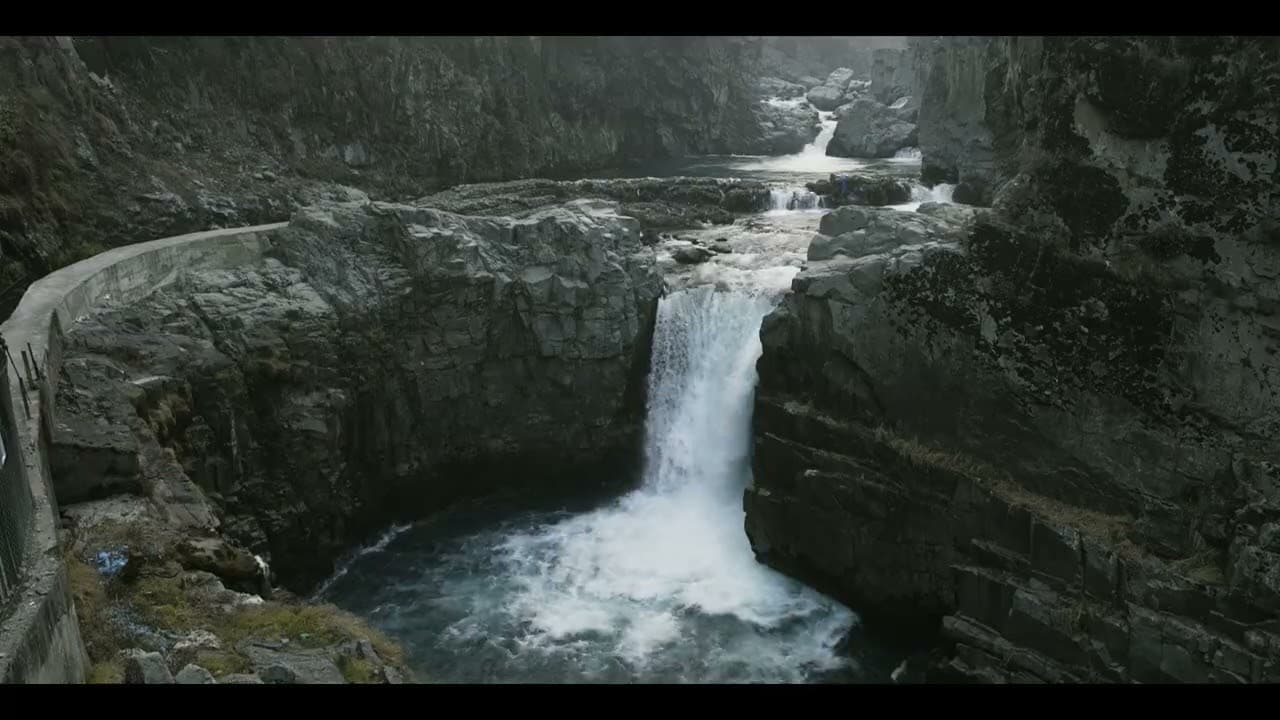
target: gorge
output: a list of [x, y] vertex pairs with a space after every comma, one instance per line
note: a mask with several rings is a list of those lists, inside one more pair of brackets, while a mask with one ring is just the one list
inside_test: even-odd
[[[3, 470], [7, 494], [29, 485], [36, 543], [3, 559], [5, 603], [41, 596], [42, 616], [0, 615], [0, 674], [6, 681], [187, 682], [1266, 682], [1280, 679], [1278, 448], [1280, 46], [1264, 38], [839, 38], [798, 53], [796, 38], [689, 38], [5, 39], [4, 92], [1, 277], [25, 293], [0, 331], [10, 346]], [[41, 512], [56, 524], [43, 569]], [[138, 241], [208, 228], [227, 229], [138, 245]]]

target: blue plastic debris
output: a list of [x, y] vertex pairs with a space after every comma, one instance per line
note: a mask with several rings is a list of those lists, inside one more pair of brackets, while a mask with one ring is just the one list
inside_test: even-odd
[[100, 574], [107, 577], [111, 577], [115, 575], [127, 565], [128, 561], [128, 553], [127, 548], [113, 550], [106, 550], [98, 552], [95, 559], [96, 566]]

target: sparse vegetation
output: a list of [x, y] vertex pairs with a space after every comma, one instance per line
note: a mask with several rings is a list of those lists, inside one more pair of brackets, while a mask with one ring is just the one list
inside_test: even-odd
[[338, 665], [344, 677], [348, 682], [365, 684], [378, 682], [378, 678], [372, 663], [363, 659], [344, 656], [339, 658]]
[[1034, 493], [1012, 479], [1007, 473], [963, 453], [946, 451], [926, 445], [915, 438], [902, 437], [888, 427], [880, 426], [873, 433], [876, 441], [891, 448], [915, 467], [936, 469], [961, 475], [974, 481], [1012, 505], [1025, 508], [1034, 514], [1056, 523], [1074, 528], [1084, 534], [1114, 547], [1123, 554], [1130, 556], [1147, 555], [1126, 536], [1133, 521], [1130, 517], [1109, 515], [1075, 506]]
[[[251, 660], [236, 649], [242, 641], [255, 639], [266, 641], [288, 640], [293, 647], [329, 648], [366, 638], [383, 661], [403, 668], [404, 653], [393, 641], [358, 618], [331, 605], [295, 605], [269, 601], [230, 609], [183, 582], [183, 571], [175, 562], [158, 560], [171, 554], [157, 551], [158, 539], [148, 535], [145, 519], [136, 523], [104, 522], [94, 528], [95, 547], [148, 548], [149, 563], [140, 555], [130, 558], [142, 567], [133, 578], [127, 572], [105, 579], [95, 568], [69, 551], [65, 558], [82, 634], [91, 662], [89, 682], [118, 683], [123, 679], [123, 666], [117, 653], [138, 643], [118, 617], [128, 615], [155, 629], [179, 635], [197, 630], [209, 631], [219, 639], [220, 649], [200, 649], [192, 660], [217, 677], [253, 671]], [[378, 682], [375, 665], [367, 659], [338, 657], [339, 668], [351, 682]]]

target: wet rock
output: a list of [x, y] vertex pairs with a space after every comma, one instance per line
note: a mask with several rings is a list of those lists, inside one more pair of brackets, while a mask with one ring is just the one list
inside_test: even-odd
[[676, 249], [672, 254], [676, 262], [683, 264], [699, 264], [705, 262], [717, 253], [710, 249], [697, 246]]
[[880, 206], [910, 202], [911, 196], [911, 186], [908, 182], [892, 177], [855, 174], [832, 174], [829, 179], [807, 184], [808, 189], [824, 197], [824, 206], [837, 207], [844, 205], [859, 205]]

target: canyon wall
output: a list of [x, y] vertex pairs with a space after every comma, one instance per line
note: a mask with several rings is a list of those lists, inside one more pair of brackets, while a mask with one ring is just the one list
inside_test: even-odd
[[737, 150], [759, 142], [751, 84], [760, 49], [755, 41], [724, 37], [409, 37], [336, 38], [0, 37], [0, 312], [8, 313], [28, 283], [52, 270], [106, 248], [201, 229], [285, 220], [295, 207], [344, 196], [337, 184], [353, 185], [380, 199], [405, 199], [454, 183], [565, 174], [658, 157]]
[[1252, 682], [1280, 680], [1280, 464], [1280, 52], [1274, 40], [1237, 38], [1000, 38], [926, 38], [913, 44], [922, 92], [919, 130], [926, 176], [959, 183], [955, 198], [992, 206], [950, 227], [906, 228], [902, 217], [867, 218], [843, 207], [826, 219], [792, 295], [765, 321], [755, 421], [754, 485], [746, 493], [748, 533], [763, 560], [817, 582], [867, 611], [914, 623], [940, 620], [947, 651], [934, 664], [935, 676], [988, 680]]

